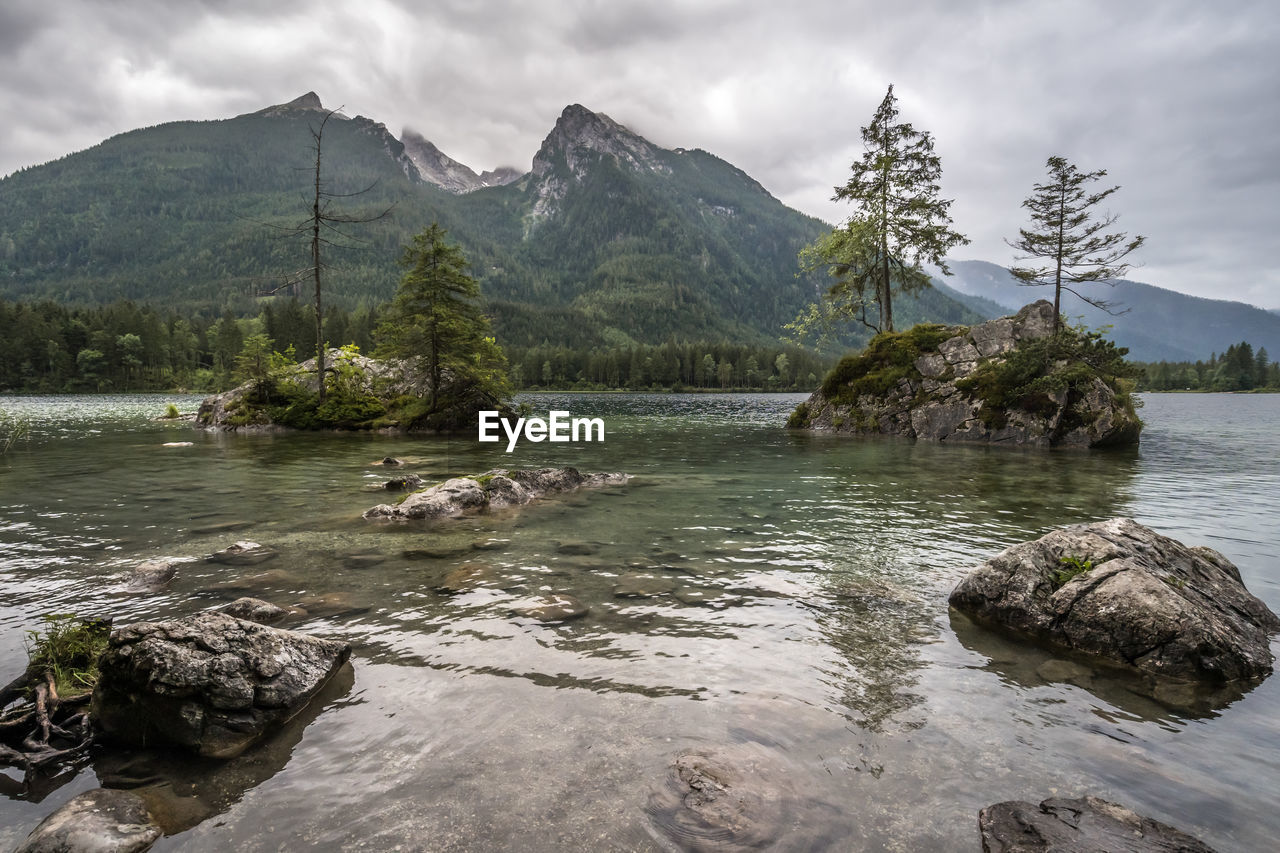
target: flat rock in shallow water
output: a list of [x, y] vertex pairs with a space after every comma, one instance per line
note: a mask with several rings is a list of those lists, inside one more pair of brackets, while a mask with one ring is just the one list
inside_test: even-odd
[[989, 806], [978, 813], [983, 852], [988, 853], [1096, 853], [1100, 851], [1123, 851], [1127, 853], [1213, 853], [1212, 849], [1197, 839], [1163, 823], [1141, 816], [1126, 807], [1091, 796], [1076, 799], [1055, 798], [1044, 800], [1038, 807], [1029, 802], [1009, 801]]
[[412, 494], [396, 505], [383, 504], [371, 508], [362, 515], [367, 519], [427, 519], [452, 517], [483, 510], [524, 505], [547, 495], [571, 491], [579, 488], [626, 484], [630, 476], [619, 473], [582, 474], [572, 467], [537, 469], [495, 469], [473, 477], [460, 477]]
[[512, 607], [512, 611], [515, 615], [543, 622], [567, 621], [585, 616], [589, 611], [587, 606], [572, 596], [560, 594], [546, 596]]
[[256, 565], [275, 558], [279, 554], [271, 549], [252, 541], [239, 541], [224, 549], [206, 557], [206, 562], [241, 566]]
[[[1217, 685], [1254, 680], [1271, 673], [1270, 634], [1280, 630], [1280, 619], [1244, 587], [1238, 569], [1219, 553], [1205, 547], [1189, 547], [1125, 518], [1056, 529], [1038, 540], [1011, 547], [972, 571], [951, 593], [950, 604], [983, 624], [999, 627], [1158, 678]], [[1067, 578], [1072, 567], [1088, 569]]]
[[44, 819], [14, 853], [133, 853], [149, 849], [161, 835], [161, 830], [153, 821], [143, 800], [135, 794], [124, 790], [98, 788], [76, 796]]
[[92, 711], [99, 727], [111, 739], [131, 745], [171, 743], [208, 757], [232, 757], [298, 712], [348, 658], [350, 645], [252, 623], [213, 610], [174, 620], [136, 623], [115, 629], [99, 662], [100, 675], [93, 694]]

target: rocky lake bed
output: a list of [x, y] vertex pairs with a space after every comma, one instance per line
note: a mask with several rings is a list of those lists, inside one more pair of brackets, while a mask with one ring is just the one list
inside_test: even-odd
[[[1250, 849], [1273, 829], [1265, 800], [1248, 793], [1268, 771], [1254, 744], [1279, 742], [1269, 710], [1279, 694], [1270, 673], [1280, 580], [1271, 571], [1264, 515], [1280, 501], [1273, 481], [1243, 460], [1268, 449], [1245, 412], [1227, 449], [1205, 442], [1196, 413], [1173, 411], [1175, 428], [1149, 428], [1141, 453], [1029, 456], [1009, 450], [861, 442], [778, 429], [796, 396], [710, 401], [636, 397], [614, 401], [618, 440], [567, 460], [582, 470], [631, 474], [532, 494], [523, 472], [565, 466], [545, 447], [522, 453], [517, 465], [459, 439], [204, 435], [187, 446], [161, 447], [178, 434], [164, 426], [110, 426], [100, 438], [45, 439], [43, 460], [7, 460], [0, 640], [19, 653], [33, 613], [95, 611], [113, 615], [117, 630], [103, 695], [135, 696], [131, 672], [155, 672], [154, 660], [186, 661], [211, 711], [178, 711], [175, 747], [111, 748], [109, 736], [58, 782], [2, 782], [0, 847], [16, 845], [62, 805], [82, 810], [99, 789], [132, 792], [111, 806], [136, 819], [139, 801], [153, 820], [125, 833], [158, 849], [275, 849], [284, 844], [387, 846], [429, 836], [431, 849], [491, 849], [536, 834], [532, 849], [577, 848], [595, 839], [630, 849], [980, 849], [1044, 814], [1040, 834], [1127, 831], [1184, 833], [1207, 849]], [[1154, 606], [1125, 617], [1159, 636], [1117, 662], [1051, 610], [1076, 610], [1114, 585], [1123, 598], [1142, 588]], [[389, 523], [361, 518], [372, 501], [424, 493], [462, 475], [466, 511]], [[1040, 573], [1022, 597], [1049, 602], [1051, 631], [1036, 637], [1030, 608], [999, 605], [993, 586], [965, 596], [984, 565], [1027, 565]], [[40, 494], [18, 488], [54, 462], [87, 483], [107, 472], [90, 443], [112, 445], [111, 458], [130, 460], [89, 503], [56, 485]], [[1212, 501], [1248, 481], [1262, 502], [1240, 514]], [[1186, 654], [1150, 614], [1172, 610], [1189, 637]], [[284, 699], [267, 685], [285, 672], [315, 672]], [[1217, 617], [1188, 620], [1194, 604], [1226, 602]], [[509, 505], [474, 503], [496, 480]], [[1145, 678], [1156, 675], [1197, 689], [1151, 689]], [[359, 804], [343, 821], [324, 815], [340, 802]], [[1044, 557], [1017, 556], [1045, 537]], [[1232, 635], [1243, 639], [1219, 651], [1206, 644]], [[126, 712], [107, 728], [143, 718]]]

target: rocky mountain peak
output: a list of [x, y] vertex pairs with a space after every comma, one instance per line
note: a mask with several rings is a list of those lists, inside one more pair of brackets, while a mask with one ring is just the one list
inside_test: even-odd
[[[245, 115], [253, 115], [273, 117], [286, 115], [301, 112], [327, 112], [320, 99], [314, 91], [310, 91], [288, 102], [267, 107], [261, 110]], [[341, 117], [339, 113], [334, 117]]]
[[443, 153], [437, 146], [419, 134], [406, 128], [401, 137], [405, 153], [410, 159], [423, 180], [455, 194], [464, 194], [483, 187], [505, 185], [521, 177], [521, 173], [515, 169], [504, 167], [477, 175], [473, 169]]
[[612, 158], [619, 166], [637, 171], [670, 174], [670, 169], [660, 157], [660, 149], [603, 113], [594, 113], [577, 103], [566, 107], [534, 158], [532, 169], [536, 198], [532, 212], [534, 219], [545, 218], [554, 215], [567, 190], [568, 182], [582, 182], [589, 167], [604, 157]]
[[313, 91], [310, 91], [283, 105], [282, 108], [286, 109], [309, 110], [324, 110], [323, 106], [317, 94]]
[[543, 143], [533, 162], [533, 174], [539, 177], [546, 175], [558, 162], [564, 162], [575, 177], [581, 179], [585, 162], [596, 159], [600, 155], [611, 156], [621, 165], [653, 171], [667, 171], [658, 156], [660, 149], [603, 113], [595, 113], [578, 104], [571, 104], [564, 109], [555, 126]]

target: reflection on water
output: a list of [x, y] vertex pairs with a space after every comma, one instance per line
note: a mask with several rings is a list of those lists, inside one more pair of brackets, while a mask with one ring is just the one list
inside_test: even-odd
[[[1226, 552], [1260, 598], [1280, 607], [1274, 518], [1280, 506], [1275, 398], [1149, 397], [1142, 451], [1122, 454], [1033, 452], [791, 434], [779, 428], [798, 395], [536, 395], [532, 407], [605, 418], [604, 444], [520, 444], [512, 455], [465, 438], [209, 434], [147, 420], [167, 398], [22, 402], [40, 418], [28, 445], [0, 460], [0, 682], [21, 668], [23, 633], [45, 611], [112, 613], [118, 621], [182, 614], [251, 594], [294, 609], [288, 626], [353, 643], [355, 686], [279, 749], [214, 774], [152, 782], [152, 790], [192, 793], [163, 807], [180, 829], [216, 813], [156, 849], [277, 849], [282, 846], [422, 845], [437, 849], [663, 849], [684, 835], [716, 841], [715, 822], [671, 805], [681, 755], [700, 755], [739, 776], [743, 797], [758, 804], [741, 839], [771, 837], [780, 849], [803, 849], [835, 839], [846, 849], [948, 850], [972, 834], [976, 809], [995, 800], [1088, 792], [1119, 800], [1225, 847], [1254, 847], [1280, 830], [1262, 792], [1280, 781], [1280, 770], [1257, 745], [1278, 743], [1270, 681], [1219, 713], [1202, 718], [1173, 712], [1036, 652], [973, 637], [947, 618], [946, 593], [969, 568], [1002, 548], [1059, 525], [1129, 514], [1165, 533]], [[429, 482], [499, 466], [567, 465], [636, 475], [628, 486], [573, 494], [518, 510], [434, 524], [370, 525], [359, 514], [385, 498], [383, 456], [401, 457]], [[87, 771], [39, 804], [0, 800], [0, 843], [15, 844], [45, 813], [94, 782]], [[168, 589], [153, 595], [124, 595], [120, 576], [136, 562], [161, 556], [185, 560]], [[205, 560], [238, 539], [261, 543], [276, 555], [249, 566]], [[549, 595], [581, 603], [585, 616], [542, 622], [528, 608]]]

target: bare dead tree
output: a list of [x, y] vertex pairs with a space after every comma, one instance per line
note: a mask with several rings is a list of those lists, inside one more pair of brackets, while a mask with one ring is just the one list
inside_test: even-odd
[[[296, 235], [308, 235], [310, 247], [310, 266], [287, 275], [283, 283], [262, 295], [270, 295], [297, 286], [309, 278], [314, 285], [314, 311], [316, 328], [317, 372], [319, 400], [325, 402], [326, 346], [323, 330], [323, 301], [322, 272], [328, 268], [322, 260], [321, 247], [351, 248], [350, 243], [355, 239], [341, 230], [341, 226], [367, 223], [383, 219], [391, 213], [393, 205], [373, 214], [351, 214], [335, 209], [335, 200], [360, 196], [372, 190], [376, 183], [352, 193], [334, 193], [327, 188], [322, 176], [323, 137], [328, 122], [342, 107], [327, 111], [318, 127], [309, 127], [313, 142], [312, 147], [315, 155], [313, 188], [310, 216], [290, 231]], [[327, 232], [334, 234], [335, 240], [323, 235]]]

